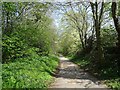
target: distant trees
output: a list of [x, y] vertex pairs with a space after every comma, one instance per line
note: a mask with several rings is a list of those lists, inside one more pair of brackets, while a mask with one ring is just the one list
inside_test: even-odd
[[[118, 4], [114, 3], [116, 2], [110, 3], [105, 3], [104, 0], [97, 2], [97, 0], [94, 2], [70, 2], [59, 4], [57, 5], [62, 7], [60, 7], [60, 8], [63, 13], [64, 13], [64, 17], [63, 21], [64, 21], [66, 27], [70, 29], [68, 30], [71, 32], [77, 31], [76, 36], [79, 35], [79, 38], [77, 37], [79, 40], [79, 46], [82, 47], [82, 50], [87, 52], [90, 53], [91, 49], [92, 50], [95, 54], [96, 59], [95, 57], [97, 64], [98, 62], [101, 68], [102, 65], [105, 61], [105, 56], [104, 58], [105, 51], [104, 47], [112, 46], [113, 45], [116, 40], [116, 32], [114, 32], [114, 25], [112, 25], [112, 16], [115, 20], [114, 21], [117, 19], [114, 18], [120, 18], [114, 13], [118, 13], [119, 15], [119, 12], [115, 10], [120, 10], [118, 9], [116, 9]], [[118, 20], [117, 20], [117, 24], [115, 24], [118, 30], [116, 31], [119, 33], [119, 27]], [[112, 3], [112, 10], [113, 14], [110, 18], [111, 8], [109, 6], [111, 5]], [[111, 38], [107, 39], [105, 35], [106, 34]], [[109, 43], [109, 45], [104, 45], [105, 43]], [[67, 39], [66, 43], [68, 41]], [[105, 39], [107, 40], [102, 40]], [[120, 44], [116, 44], [119, 45], [120, 45]], [[81, 52], [81, 47], [80, 50]], [[119, 6], [117, 7], [119, 8]], [[113, 8], [114, 6], [114, 10]], [[118, 35], [119, 38], [119, 34]], [[112, 42], [113, 40], [114, 42]], [[111, 46], [110, 44], [111, 42]], [[106, 33], [107, 32], [109, 33]], [[119, 39], [118, 40], [119, 42]], [[109, 40], [111, 41], [108, 41]]]
[[49, 4], [47, 3], [35, 3], [25, 2], [21, 3], [15, 2], [5, 2], [2, 4], [3, 10], [2, 9], [3, 19], [2, 27], [3, 33], [3, 62], [6, 62], [12, 59], [18, 58], [19, 57], [23, 57], [29, 54], [30, 55], [29, 51], [33, 48], [39, 55], [47, 55], [53, 51], [56, 39], [57, 39], [57, 35], [54, 27], [53, 26], [52, 20], [47, 13], [49, 10]]
[[75, 3], [77, 2], [71, 3], [73, 2], [67, 2], [69, 3], [60, 4], [58, 5], [62, 7], [62, 11], [64, 14], [63, 20], [68, 28], [72, 28], [70, 29], [74, 31], [72, 32], [77, 31], [77, 33], [79, 36], [79, 45], [80, 43], [79, 47], [80, 46], [79, 48], [83, 48], [81, 49], [86, 52], [90, 52], [90, 51], [92, 48], [94, 32], [92, 21], [92, 20], [89, 15], [90, 15], [89, 13], [89, 9], [90, 5], [89, 4], [85, 2], [81, 3], [82, 2]]
[[75, 55], [75, 51], [76, 53], [78, 51], [80, 47], [79, 36], [77, 33], [79, 33], [75, 30], [72, 30], [74, 29], [70, 27], [68, 28], [67, 28], [63, 26], [62, 28], [65, 29], [64, 32], [63, 31], [59, 38], [59, 45], [60, 47], [59, 52], [64, 55]]

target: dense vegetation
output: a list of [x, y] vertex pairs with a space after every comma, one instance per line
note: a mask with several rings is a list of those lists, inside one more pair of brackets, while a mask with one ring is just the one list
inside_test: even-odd
[[49, 5], [46, 3], [21, 3], [15, 2], [17, 3], [9, 2], [4, 2], [2, 5], [2, 17], [3, 21], [2, 26], [3, 33], [2, 44], [3, 47], [2, 52], [2, 64], [3, 62], [2, 69], [2, 82], [3, 80], [2, 87], [5, 88], [43, 88], [47, 87], [50, 82], [52, 78], [52, 75], [58, 65], [58, 58], [52, 55], [55, 53], [54, 47], [55, 45], [54, 41], [58, 38], [57, 37], [55, 30], [52, 25], [52, 20], [47, 14], [48, 11], [49, 13]]
[[79, 2], [79, 4], [75, 2], [71, 3], [72, 2], [67, 2], [69, 3], [58, 4], [59, 6], [57, 7], [62, 7], [62, 12], [64, 12], [64, 14], [62, 22], [63, 25], [67, 25], [66, 26], [61, 28], [64, 29], [63, 33], [62, 33], [60, 38], [61, 38], [60, 42], [61, 48], [60, 52], [67, 56], [71, 57], [71, 59], [74, 63], [78, 64], [81, 68], [83, 68], [88, 71], [92, 74], [99, 78], [100, 80], [104, 80], [107, 85], [112, 88], [119, 90], [120, 88], [120, 48], [119, 44], [120, 40], [119, 38], [120, 26], [119, 18], [120, 16], [119, 11], [120, 13], [120, 2], [113, 2], [109, 3], [99, 2]]
[[[107, 85], [112, 88], [119, 90], [120, 88], [120, 17], [120, 2], [111, 2], [107, 3], [103, 2], [67, 2], [59, 3], [61, 2], [55, 3], [43, 2], [39, 3], [31, 2], [3, 2], [2, 5], [2, 48], [3, 46], [2, 53], [2, 76], [3, 82], [2, 84], [3, 88], [46, 88], [49, 84], [52, 79], [52, 74], [53, 76], [55, 70], [58, 65], [58, 59], [57, 57], [58, 53], [65, 55], [70, 57], [73, 62], [77, 64], [82, 68], [88, 71], [92, 74], [99, 78], [100, 80], [104, 80]], [[55, 12], [60, 13], [61, 21], [51, 15]], [[60, 27], [55, 27], [53, 21], [56, 20], [60, 22], [56, 24]]]
[[15, 60], [17, 61], [8, 64], [4, 64], [2, 68], [3, 68], [3, 72], [2, 76], [3, 78], [3, 83], [2, 87], [5, 88], [46, 88], [50, 83], [51, 80], [52, 82], [52, 75], [55, 70], [56, 66], [57, 68], [58, 62], [58, 58], [57, 58], [54, 56], [40, 56], [42, 57], [38, 56], [40, 55], [34, 54], [34, 56], [32, 56], [25, 58], [20, 58]]

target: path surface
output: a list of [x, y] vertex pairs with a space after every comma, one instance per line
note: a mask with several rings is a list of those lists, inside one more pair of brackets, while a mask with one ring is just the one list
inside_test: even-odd
[[[70, 61], [68, 61], [70, 60], [64, 57], [60, 57], [60, 68], [59, 68], [60, 70], [57, 77], [55, 77], [55, 82], [51, 84], [50, 88], [106, 88], [106, 85], [104, 85], [100, 84], [100, 83], [97, 79], [85, 72], [81, 69], [75, 64]], [[104, 89], [107, 90], [109, 89]]]

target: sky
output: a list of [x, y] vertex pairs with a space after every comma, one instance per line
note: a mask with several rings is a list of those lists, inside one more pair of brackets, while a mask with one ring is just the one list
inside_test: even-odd
[[59, 28], [61, 20], [61, 19], [63, 15], [60, 14], [59, 11], [55, 11], [52, 13], [52, 17], [54, 20], [54, 24], [57, 25], [55, 26]]
[[61, 24], [61, 20], [63, 16], [63, 14], [61, 10], [54, 10], [52, 13], [51, 17], [52, 17], [54, 21], [53, 22], [53, 23], [56, 27], [58, 33], [61, 34], [59, 33], [63, 30], [60, 28]]
[[[60, 27], [62, 23], [61, 22], [61, 18], [63, 17], [63, 13], [62, 15], [63, 11], [59, 10], [54, 10], [52, 13], [51, 17], [53, 18], [54, 22], [53, 22], [56, 27], [56, 28], [59, 33], [63, 31], [61, 27], [60, 29]], [[109, 23], [104, 24], [104, 27], [109, 25], [110, 24], [114, 26], [112, 21], [109, 21]], [[92, 19], [87, 20], [89, 21], [89, 20], [93, 19], [91, 17], [90, 15], [90, 18]], [[104, 14], [107, 16], [109, 14]], [[104, 23], [108, 21], [104, 20], [105, 22]], [[90, 27], [89, 29], [91, 29]], [[91, 21], [90, 22], [91, 24]]]

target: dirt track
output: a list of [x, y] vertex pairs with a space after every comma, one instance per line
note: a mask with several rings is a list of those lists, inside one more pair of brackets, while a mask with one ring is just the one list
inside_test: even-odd
[[[57, 77], [55, 77], [55, 82], [51, 84], [50, 88], [107, 88], [107, 86], [100, 83], [100, 81], [99, 81], [94, 77], [90, 75], [86, 72], [85, 72], [81, 69], [75, 64], [70, 61], [68, 61], [70, 60], [64, 57], [60, 57], [60, 68], [59, 68], [60, 70]], [[105, 89], [103, 90], [107, 90], [109, 89]]]

